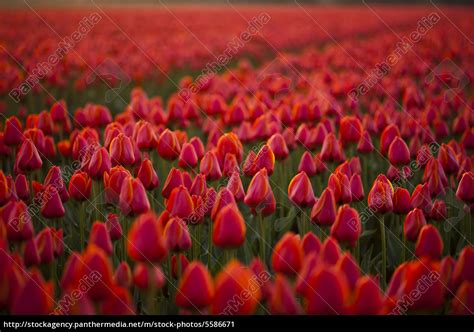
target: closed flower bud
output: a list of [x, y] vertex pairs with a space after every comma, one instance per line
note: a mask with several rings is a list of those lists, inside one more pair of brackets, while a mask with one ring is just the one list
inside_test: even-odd
[[132, 284], [132, 275], [130, 267], [127, 262], [123, 261], [118, 265], [114, 275], [114, 283], [120, 286], [125, 288], [129, 288]]
[[102, 178], [104, 173], [110, 171], [111, 167], [111, 162], [110, 157], [106, 149], [103, 147], [94, 151], [88, 165], [88, 172], [91, 177], [95, 179]]
[[196, 153], [193, 145], [189, 143], [185, 143], [182, 147], [178, 162], [179, 167], [186, 169], [192, 169], [196, 167], [198, 163], [198, 157]]
[[183, 180], [183, 176], [181, 172], [177, 169], [176, 168], [172, 168], [168, 174], [168, 175], [163, 186], [162, 192], [162, 196], [165, 198], [169, 198], [173, 189], [174, 189], [184, 184]]
[[465, 172], [462, 176], [457, 189], [456, 193], [456, 197], [460, 200], [468, 204], [470, 204], [474, 202], [474, 173], [472, 172]]
[[288, 188], [288, 197], [294, 204], [298, 206], [305, 207], [313, 205], [315, 201], [315, 198], [311, 182], [307, 174], [303, 171], [299, 172], [291, 181]]
[[153, 284], [153, 289], [161, 289], [164, 285], [166, 281], [163, 273], [160, 267], [151, 265], [144, 263], [138, 263], [135, 267], [133, 273], [133, 282], [138, 289], [145, 290], [149, 290]]
[[292, 276], [298, 274], [302, 266], [304, 253], [299, 235], [297, 235], [291, 232], [288, 232], [281, 238], [275, 246], [272, 256], [272, 266], [274, 271], [288, 275]]
[[106, 223], [107, 229], [109, 233], [109, 235], [112, 241], [116, 241], [122, 237], [123, 233], [122, 227], [120, 223], [117, 215], [110, 212], [107, 216]]
[[233, 248], [240, 247], [245, 240], [246, 228], [245, 222], [241, 214], [236, 205], [227, 205], [218, 213], [215, 222], [214, 220], [212, 240], [215, 245], [221, 248]]
[[404, 188], [400, 187], [398, 187], [394, 190], [393, 201], [393, 212], [397, 214], [406, 214], [412, 209], [411, 202], [410, 194], [408, 190]]
[[[216, 315], [220, 314], [233, 315], [248, 315], [254, 313], [261, 297], [261, 291], [259, 286], [255, 284], [253, 272], [249, 268], [245, 267], [240, 263], [234, 260], [228, 263], [219, 273], [216, 278], [215, 285], [215, 293], [211, 309], [212, 314]], [[229, 307], [229, 301], [230, 301], [244, 292], [250, 293], [248, 298], [241, 305], [234, 307]]]
[[16, 158], [16, 165], [19, 170], [26, 172], [35, 170], [41, 168], [43, 163], [37, 149], [33, 143], [30, 139], [26, 139], [22, 144]]
[[143, 160], [139, 168], [137, 173], [137, 177], [142, 183], [147, 190], [152, 190], [156, 188], [159, 184], [159, 180], [152, 163], [149, 159], [144, 159], [146, 160]]
[[97, 221], [92, 224], [92, 229], [89, 236], [89, 244], [93, 244], [102, 249], [103, 249], [106, 254], [111, 255], [113, 252], [113, 247], [112, 243], [106, 224], [98, 221]]
[[60, 218], [65, 215], [65, 210], [58, 192], [54, 186], [50, 184], [44, 190], [41, 194], [41, 200], [42, 204], [41, 209], [41, 213], [44, 217], [49, 219]]
[[175, 133], [169, 130], [170, 129], [165, 129], [161, 134], [158, 140], [157, 144], [157, 148], [159, 155], [163, 158], [167, 160], [174, 160], [179, 156], [181, 148]]
[[272, 294], [269, 305], [271, 313], [275, 315], [296, 315], [302, 313], [302, 309], [300, 305], [297, 301], [295, 297], [294, 292], [291, 285], [284, 276], [278, 274], [276, 277], [273, 288]]
[[332, 190], [327, 187], [322, 193], [320, 197], [316, 202], [313, 207], [311, 211], [311, 221], [319, 225], [324, 226], [331, 226], [334, 222], [336, 218], [336, 205], [334, 196]]
[[143, 185], [139, 179], [135, 179], [130, 176], [123, 181], [120, 193], [119, 200], [119, 205], [121, 212], [125, 215], [135, 214], [136, 215], [144, 213], [150, 210], [150, 206], [145, 189]]
[[406, 239], [412, 242], [416, 242], [419, 234], [422, 228], [422, 227], [426, 225], [426, 221], [424, 216], [423, 211], [418, 208], [416, 208], [409, 212], [405, 219], [404, 226], [404, 232]]
[[388, 152], [388, 158], [391, 164], [395, 166], [400, 166], [408, 164], [410, 161], [410, 152], [407, 145], [406, 144], [403, 139], [399, 137], [395, 137], [389, 147]]
[[368, 202], [369, 208], [373, 211], [377, 213], [385, 213], [389, 212], [393, 210], [393, 199], [392, 199], [394, 191], [392, 185], [388, 179], [382, 174], [377, 177], [374, 183], [372, 188], [368, 196]]
[[89, 199], [91, 195], [92, 183], [91, 179], [86, 172], [78, 171], [73, 174], [70, 180], [69, 185], [69, 195], [74, 199], [79, 201], [83, 201]]
[[361, 233], [361, 224], [357, 210], [352, 208], [348, 205], [344, 205], [339, 208], [335, 222], [331, 228], [331, 235], [335, 238], [340, 242], [348, 244], [350, 247], [354, 247]]
[[188, 227], [181, 218], [171, 218], [167, 223], [164, 229], [163, 235], [165, 239], [168, 250], [177, 252], [182, 251], [186, 251], [190, 249], [192, 245]]
[[199, 309], [207, 307], [211, 305], [214, 295], [214, 287], [211, 275], [205, 266], [200, 261], [196, 261], [189, 264], [185, 270], [178, 284], [178, 288], [176, 296], [176, 303], [179, 307], [189, 309]]
[[128, 236], [127, 247], [127, 253], [133, 260], [143, 262], [161, 262], [166, 257], [167, 253], [166, 243], [163, 234], [162, 228], [156, 216], [152, 213], [147, 213], [141, 215], [133, 222]]
[[437, 228], [432, 225], [426, 225], [421, 228], [416, 245], [415, 252], [418, 257], [427, 257], [434, 260], [438, 260], [441, 258], [443, 247], [443, 242]]

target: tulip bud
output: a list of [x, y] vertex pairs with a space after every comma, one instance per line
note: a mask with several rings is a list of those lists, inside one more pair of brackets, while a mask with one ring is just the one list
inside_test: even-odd
[[157, 148], [159, 155], [163, 158], [167, 160], [174, 160], [179, 156], [181, 148], [177, 138], [176, 134], [168, 129], [165, 129], [161, 134], [158, 140], [157, 144]]
[[111, 162], [110, 157], [106, 149], [103, 147], [94, 151], [94, 152], [89, 162], [88, 168], [88, 172], [91, 177], [95, 179], [101, 178], [105, 172], [109, 172], [111, 168]]
[[54, 286], [52, 282], [45, 282], [38, 270], [33, 269], [28, 275], [23, 286], [16, 296], [11, 309], [11, 314], [16, 315], [48, 315], [54, 310]]
[[[30, 196], [28, 180], [24, 174], [18, 174], [15, 180], [15, 191], [18, 198], [22, 200], [26, 201], [28, 200]], [[4, 203], [9, 197], [7, 199], [8, 194], [8, 190], [5, 190], [5, 185], [8, 185], [3, 180], [0, 180], [2, 191], [0, 197], [2, 197], [1, 202]], [[1, 173], [0, 171], [0, 178], [4, 176], [2, 171]]]
[[207, 307], [211, 304], [214, 296], [214, 288], [212, 278], [208, 270], [201, 262], [196, 261], [189, 264], [185, 270], [179, 282], [176, 297], [176, 304], [180, 307], [190, 309], [199, 309]]
[[37, 149], [33, 143], [30, 139], [26, 139], [22, 144], [16, 158], [16, 166], [22, 171], [26, 172], [35, 170], [41, 168], [43, 163]]
[[416, 208], [409, 212], [405, 219], [404, 226], [404, 233], [407, 240], [414, 242], [416, 242], [419, 234], [422, 228], [422, 227], [426, 225], [426, 221], [424, 216], [423, 211], [418, 208]]
[[350, 247], [354, 247], [361, 233], [361, 224], [357, 210], [353, 209], [346, 204], [339, 208], [335, 222], [331, 228], [331, 235], [335, 238], [340, 242], [347, 243]]
[[331, 226], [334, 222], [336, 218], [336, 205], [334, 196], [332, 190], [327, 187], [322, 193], [320, 197], [316, 202], [313, 207], [311, 211], [311, 221], [319, 225], [324, 226]]
[[164, 275], [160, 267], [146, 264], [139, 262], [135, 267], [133, 273], [133, 282], [138, 289], [145, 290], [149, 290], [152, 284], [154, 289], [161, 289], [164, 285], [166, 280]]
[[308, 232], [303, 238], [302, 242], [302, 246], [304, 251], [304, 255], [306, 256], [313, 252], [317, 254], [320, 251], [321, 245], [319, 238], [313, 233], [312, 232]]
[[290, 284], [283, 275], [277, 275], [275, 281], [272, 294], [269, 305], [271, 313], [275, 315], [294, 315], [301, 314], [302, 310], [301, 306], [297, 301], [294, 294], [294, 290]]
[[147, 213], [141, 215], [133, 222], [129, 234], [128, 232], [127, 251], [128, 255], [135, 261], [146, 262], [156, 262], [158, 263], [165, 258], [167, 251], [165, 240], [163, 236], [162, 228], [156, 216], [152, 213]]
[[273, 152], [277, 160], [283, 160], [287, 158], [289, 154], [289, 151], [286, 142], [284, 138], [281, 134], [277, 133], [273, 135], [272, 135], [267, 142], [268, 145]]
[[214, 223], [212, 240], [215, 245], [221, 248], [231, 248], [240, 247], [245, 240], [246, 228], [245, 222], [241, 214], [236, 205], [232, 204], [224, 207], [218, 214]]
[[11, 146], [15, 146], [20, 144], [23, 142], [24, 138], [22, 125], [18, 118], [14, 116], [9, 117], [5, 122], [4, 137], [4, 141], [6, 145]]
[[170, 212], [170, 215], [185, 219], [190, 216], [193, 212], [194, 208], [194, 204], [190, 195], [187, 189], [182, 184], [178, 187], [173, 189], [169, 198], [166, 204], [166, 210]]
[[274, 271], [288, 275], [292, 276], [293, 275], [298, 274], [302, 266], [304, 252], [301, 244], [299, 235], [297, 235], [291, 232], [287, 232], [278, 242], [275, 246], [272, 256], [272, 266]]
[[[260, 287], [254, 285], [254, 275], [252, 271], [235, 260], [228, 263], [219, 273], [216, 278], [215, 287], [215, 293], [212, 305], [212, 314], [243, 315], [253, 314], [258, 304], [261, 297], [261, 292]], [[248, 292], [250, 293], [246, 301], [243, 301], [242, 305], [229, 307], [229, 303], [235, 296], [239, 296], [243, 292]]]
[[251, 207], [255, 207], [263, 203], [271, 190], [271, 189], [267, 173], [267, 169], [263, 168], [255, 174], [250, 183], [247, 189], [246, 195], [244, 199], [245, 204]]
[[397, 187], [394, 192], [393, 199], [393, 212], [397, 214], [406, 214], [412, 209], [410, 195], [409, 191], [406, 189], [401, 187]]
[[311, 177], [317, 174], [317, 169], [313, 159], [311, 155], [308, 151], [305, 151], [302, 156], [298, 167], [298, 172], [304, 172], [308, 175], [307, 176]]
[[121, 238], [123, 234], [122, 227], [120, 223], [116, 214], [110, 213], [107, 216], [106, 223], [107, 229], [109, 233], [109, 235], [112, 241], [115, 241]]
[[373, 211], [377, 213], [385, 213], [389, 212], [393, 210], [393, 201], [392, 199], [394, 192], [392, 185], [388, 179], [382, 174], [380, 174], [375, 181], [371, 190], [368, 196], [368, 202], [369, 208]]
[[78, 171], [73, 174], [70, 180], [69, 185], [69, 195], [74, 199], [80, 201], [88, 200], [91, 197], [92, 181], [86, 172]]
[[171, 218], [167, 223], [164, 229], [163, 235], [165, 239], [168, 250], [173, 251], [186, 251], [190, 249], [192, 245], [188, 227], [181, 218]]
[[391, 164], [395, 166], [400, 166], [408, 164], [410, 161], [410, 152], [407, 145], [406, 144], [403, 139], [399, 137], [395, 137], [389, 147], [388, 152], [388, 158]]
[[357, 282], [355, 288], [354, 297], [354, 301], [352, 309], [353, 314], [360, 315], [378, 315], [382, 313], [383, 303], [383, 298], [378, 283], [372, 277], [366, 276], [362, 276]]
[[437, 228], [432, 225], [426, 225], [421, 228], [420, 233], [417, 240], [415, 252], [418, 257], [427, 257], [434, 260], [439, 260], [442, 254], [443, 246], [443, 242]]
[[368, 131], [364, 131], [360, 138], [357, 148], [358, 153], [367, 154], [373, 151], [375, 149], [374, 148], [370, 134]]
[[205, 175], [208, 181], [212, 181], [220, 179], [222, 176], [221, 168], [220, 167], [219, 162], [216, 155], [213, 151], [208, 151], [204, 156], [201, 161], [200, 164], [200, 172]]
[[114, 283], [120, 286], [125, 288], [129, 288], [132, 284], [132, 275], [130, 267], [127, 262], [124, 261], [119, 264], [115, 272], [114, 277]]
[[462, 176], [462, 177], [459, 183], [456, 193], [456, 197], [467, 204], [470, 204], [474, 202], [474, 172], [465, 172]]
[[179, 167], [186, 169], [192, 169], [196, 167], [198, 163], [198, 157], [196, 153], [193, 145], [189, 143], [185, 143], [182, 147], [178, 163]]
[[361, 177], [359, 174], [353, 174], [350, 179], [350, 191], [352, 196], [351, 200], [355, 202], [363, 200], [365, 195]]
[[41, 194], [41, 202], [42, 204], [41, 209], [41, 213], [44, 217], [49, 219], [60, 218], [65, 215], [65, 210], [60, 197], [56, 188], [52, 185], [48, 185]]
[[121, 189], [119, 199], [119, 205], [121, 212], [125, 215], [135, 214], [136, 215], [144, 213], [150, 210], [150, 204], [147, 197], [145, 189], [143, 185], [139, 179], [134, 179], [130, 176], [124, 180]]
[[92, 225], [92, 229], [89, 236], [89, 244], [93, 244], [102, 249], [110, 256], [113, 252], [113, 247], [110, 236], [105, 223], [97, 221]]
[[311, 183], [306, 172], [302, 171], [296, 175], [291, 181], [288, 188], [288, 197], [295, 205], [304, 207], [314, 205], [315, 199]]

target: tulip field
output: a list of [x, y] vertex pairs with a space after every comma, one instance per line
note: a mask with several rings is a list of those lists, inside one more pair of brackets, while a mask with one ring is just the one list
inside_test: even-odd
[[474, 89], [474, 8], [427, 6], [406, 7], [386, 6], [316, 6], [236, 5], [175, 7], [161, 3], [149, 7], [105, 7], [94, 3], [88, 8], [32, 8], [0, 10], [0, 302], [0, 313], [6, 315], [443, 315], [474, 315]]

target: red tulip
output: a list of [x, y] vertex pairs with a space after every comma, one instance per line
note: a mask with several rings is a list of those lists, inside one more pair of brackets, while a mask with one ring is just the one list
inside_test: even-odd
[[77, 172], [73, 174], [70, 180], [69, 185], [69, 195], [74, 199], [80, 201], [88, 200], [91, 196], [92, 182], [87, 173], [81, 171], [77, 171]]
[[398, 129], [399, 128], [392, 124], [385, 127], [385, 128], [382, 133], [380, 139], [380, 150], [383, 155], [386, 155], [389, 149], [389, 148], [396, 137], [400, 137], [400, 133]]
[[[24, 174], [18, 174], [15, 180], [15, 191], [18, 198], [22, 200], [27, 201], [30, 196], [28, 180]], [[4, 203], [9, 197], [8, 185], [6, 182], [6, 177], [4, 180], [3, 177], [4, 177], [3, 172], [0, 172], [0, 186], [1, 190], [0, 197], [0, 203]]]
[[41, 194], [41, 200], [42, 204], [41, 209], [41, 213], [44, 217], [49, 219], [60, 218], [65, 215], [65, 210], [58, 192], [54, 186], [50, 184], [44, 190]]
[[143, 160], [139, 168], [138, 167], [137, 177], [142, 183], [147, 190], [152, 190], [156, 188], [159, 184], [159, 180], [152, 163], [149, 159], [144, 159], [146, 160]]
[[297, 301], [295, 297], [294, 292], [290, 284], [283, 275], [278, 274], [276, 277], [273, 288], [272, 294], [269, 305], [271, 313], [275, 315], [296, 315], [302, 313], [302, 309], [300, 305]]
[[350, 179], [350, 191], [352, 196], [351, 201], [355, 201], [354, 202], [363, 200], [365, 195], [362, 180], [360, 175], [358, 174], [353, 174]]
[[259, 151], [256, 156], [252, 167], [253, 168], [253, 172], [257, 172], [262, 169], [266, 169], [269, 176], [273, 173], [275, 162], [275, 158], [274, 154], [272, 150], [269, 146], [268, 144], [265, 144]]
[[397, 187], [394, 192], [393, 199], [393, 212], [397, 214], [406, 214], [412, 209], [410, 195], [409, 191], [406, 189], [401, 187]]
[[364, 131], [360, 138], [357, 148], [357, 151], [361, 153], [366, 154], [371, 152], [375, 149], [374, 148], [370, 134], [368, 131]]
[[101, 178], [105, 172], [109, 172], [111, 168], [111, 162], [110, 157], [106, 149], [103, 147], [94, 151], [88, 165], [88, 172], [91, 177], [95, 179]]
[[311, 155], [308, 151], [305, 151], [302, 156], [298, 167], [298, 172], [304, 172], [310, 177], [316, 175], [318, 170], [317, 169], [313, 159]]
[[170, 215], [185, 219], [193, 213], [194, 209], [194, 204], [192, 200], [191, 196], [186, 188], [182, 184], [178, 187], [173, 189], [171, 193], [169, 198], [166, 203], [166, 210], [170, 212]]
[[339, 141], [338, 142], [334, 133], [329, 133], [325, 138], [321, 150], [321, 157], [322, 161], [333, 161], [340, 162], [344, 160], [345, 159], [341, 145]]
[[189, 143], [185, 143], [182, 147], [178, 163], [179, 167], [186, 169], [192, 169], [196, 167], [198, 163], [198, 157], [196, 153], [193, 145]]
[[200, 164], [200, 172], [205, 175], [207, 180], [212, 181], [220, 179], [222, 176], [221, 168], [220, 167], [219, 162], [216, 155], [213, 151], [208, 151], [204, 156], [201, 161]]
[[350, 253], [346, 251], [338, 260], [336, 266], [337, 269], [343, 273], [346, 277], [350, 289], [354, 289], [358, 280], [361, 276], [361, 272], [359, 267]]
[[[189, 262], [185, 255], [186, 254], [180, 253], [176, 254], [171, 257], [171, 265], [172, 269], [171, 274], [174, 279], [178, 279], [180, 275], [184, 272], [189, 264]], [[178, 266], [180, 271], [178, 274]], [[178, 256], [179, 258], [176, 257]], [[179, 262], [179, 267], [178, 265]]]
[[319, 225], [324, 226], [331, 226], [334, 222], [336, 218], [336, 205], [334, 196], [332, 190], [327, 187], [322, 193], [320, 197], [316, 202], [313, 207], [311, 211], [311, 221]]
[[200, 138], [196, 136], [192, 138], [191, 138], [189, 142], [194, 148], [196, 154], [199, 160], [200, 159], [204, 156], [205, 152], [205, 149], [203, 144]]
[[419, 234], [422, 228], [422, 227], [426, 225], [426, 221], [422, 210], [416, 208], [409, 212], [405, 219], [404, 226], [404, 233], [407, 240], [414, 242], [416, 242]]
[[214, 296], [214, 288], [212, 278], [208, 270], [202, 263], [196, 261], [189, 264], [185, 270], [179, 282], [176, 297], [176, 304], [180, 307], [190, 309], [199, 309], [207, 307], [211, 304]]
[[346, 116], [341, 119], [339, 131], [341, 140], [344, 144], [347, 143], [353, 143], [359, 141], [363, 131], [362, 125], [359, 119], [353, 116]]
[[313, 233], [312, 232], [308, 232], [303, 238], [302, 243], [303, 250], [305, 255], [306, 256], [313, 252], [317, 254], [320, 251], [321, 245], [319, 238]]
[[410, 161], [410, 152], [407, 145], [406, 144], [403, 139], [399, 137], [395, 137], [391, 143], [388, 150], [388, 158], [391, 164], [397, 166], [405, 165], [409, 163]]
[[[212, 314], [241, 315], [246, 315], [253, 314], [258, 304], [261, 297], [261, 288], [255, 285], [254, 276], [252, 271], [235, 260], [228, 263], [219, 273], [216, 278], [215, 285], [215, 293], [212, 305]], [[233, 301], [234, 298], [240, 296], [243, 292], [247, 292], [246, 299], [241, 305], [233, 306], [229, 306], [230, 301]]]
[[430, 218], [436, 221], [442, 221], [446, 219], [447, 217], [447, 209], [446, 204], [444, 200], [435, 200], [433, 204], [432, 208], [429, 214]]
[[230, 153], [235, 155], [239, 163], [242, 161], [243, 149], [242, 145], [240, 141], [237, 136], [233, 133], [226, 133], [220, 137], [217, 143], [216, 149], [216, 153], [219, 160], [219, 164], [222, 165], [226, 154]]
[[377, 177], [374, 183], [372, 188], [368, 196], [368, 204], [370, 209], [375, 212], [380, 213], [385, 213], [389, 212], [393, 210], [393, 201], [392, 199], [394, 192], [392, 185], [388, 179], [382, 174]]
[[125, 135], [121, 133], [112, 140], [109, 148], [110, 158], [114, 166], [117, 165], [129, 166], [134, 164], [135, 160], [132, 143], [129, 137], [125, 136]]
[[53, 237], [52, 228], [46, 227], [38, 233], [35, 240], [40, 258], [41, 264], [47, 264], [51, 263], [54, 259], [54, 241]]
[[380, 288], [377, 282], [374, 278], [367, 276], [362, 276], [357, 282], [355, 288], [354, 297], [354, 301], [352, 309], [352, 314], [363, 315], [377, 315], [382, 313], [383, 304], [383, 300]]
[[33, 237], [26, 242], [26, 243], [24, 251], [24, 261], [26, 266], [37, 265], [41, 264], [41, 259], [38, 250], [37, 246], [36, 241]]
[[289, 154], [289, 151], [286, 142], [284, 138], [281, 134], [277, 133], [273, 135], [272, 135], [267, 142], [268, 145], [273, 152], [277, 160], [283, 160], [287, 158]]
[[111, 168], [109, 172], [105, 172], [103, 175], [103, 180], [105, 196], [105, 199], [108, 204], [114, 204], [114, 205], [119, 203], [119, 199], [120, 193], [124, 180], [131, 176], [130, 172], [121, 166], [116, 166]]
[[310, 179], [309, 179], [307, 174], [303, 171], [299, 172], [291, 181], [288, 187], [288, 197], [295, 205], [304, 207], [313, 205], [315, 201], [315, 197], [313, 191]]
[[172, 218], [168, 220], [163, 232], [168, 250], [173, 251], [186, 251], [190, 249], [192, 245], [188, 227], [181, 218]]
[[163, 234], [162, 228], [156, 216], [152, 213], [147, 213], [139, 216], [134, 222], [128, 234], [127, 249], [127, 253], [133, 260], [143, 262], [161, 262], [166, 256], [167, 252], [166, 243]]
[[459, 169], [459, 163], [455, 153], [452, 148], [448, 145], [443, 143], [439, 151], [438, 156], [438, 160], [442, 166], [445, 173], [449, 175], [457, 173]]
[[114, 275], [114, 283], [120, 286], [125, 288], [129, 288], [132, 284], [132, 275], [130, 267], [126, 261], [122, 262], [118, 265]]
[[349, 295], [349, 291], [346, 279], [335, 268], [329, 267], [321, 267], [314, 270], [308, 278], [308, 286], [305, 290], [304, 296], [306, 300], [306, 314], [317, 314], [332, 315], [343, 314], [347, 312], [347, 306]]
[[43, 163], [37, 149], [33, 143], [30, 139], [26, 139], [22, 144], [18, 153], [16, 160], [16, 166], [22, 171], [26, 172], [35, 170], [41, 168]]
[[281, 273], [292, 276], [298, 273], [302, 267], [304, 251], [299, 236], [291, 232], [288, 232], [281, 238], [275, 246], [273, 251], [272, 258], [272, 266], [275, 271]]
[[25, 283], [17, 295], [13, 303], [11, 310], [11, 314], [16, 315], [48, 315], [54, 310], [54, 286], [52, 282], [45, 282], [38, 270], [34, 269], [28, 275], [25, 279]]
[[432, 203], [430, 191], [428, 186], [425, 182], [424, 184], [420, 184], [416, 186], [412, 194], [411, 203], [412, 207], [421, 209], [426, 213], [428, 214], [431, 210], [432, 206]]
[[244, 199], [245, 195], [241, 179], [240, 180], [240, 175], [238, 172], [234, 172], [230, 177], [227, 184], [227, 188], [234, 196], [234, 197], [237, 201], [241, 201]]
[[[136, 287], [142, 290], [149, 290], [152, 284], [154, 289], [160, 289], [164, 286], [165, 282], [165, 277], [160, 267], [156, 266], [150, 265], [140, 262], [135, 267], [133, 273], [133, 282]], [[154, 278], [151, 281], [150, 278]]]
[[331, 236], [335, 237], [339, 242], [346, 243], [352, 247], [354, 247], [361, 233], [361, 224], [357, 210], [353, 209], [346, 204], [340, 207], [338, 211], [336, 219], [334, 223], [331, 228]]
[[336, 202], [345, 203], [350, 203], [352, 199], [352, 195], [351, 190], [349, 179], [347, 175], [335, 169], [335, 172], [331, 174], [328, 180], [328, 188], [333, 191]]
[[226, 206], [218, 213], [215, 221], [214, 222], [212, 240], [215, 245], [222, 248], [231, 248], [240, 247], [245, 240], [246, 228], [245, 222], [237, 206], [232, 204]]
[[109, 234], [110, 237], [112, 241], [115, 241], [121, 238], [123, 234], [122, 226], [121, 225], [116, 214], [110, 213], [107, 216], [106, 220], [106, 224]]
[[245, 204], [251, 207], [256, 207], [265, 202], [269, 192], [272, 190], [268, 179], [267, 170], [263, 168], [255, 174], [250, 183], [247, 189], [246, 195], [244, 199]]
[[415, 252], [418, 257], [427, 257], [434, 260], [437, 260], [441, 258], [443, 247], [443, 242], [437, 228], [432, 225], [426, 225], [421, 228], [420, 233], [417, 240]]
[[474, 311], [474, 282], [464, 281], [458, 289], [451, 303], [451, 314], [458, 315], [471, 315]]
[[112, 255], [113, 251], [113, 247], [111, 239], [106, 224], [98, 221], [93, 223], [91, 231], [89, 237], [89, 243], [95, 245], [100, 248], [103, 249], [106, 254]]
[[456, 193], [456, 197], [460, 200], [468, 204], [470, 204], [474, 202], [474, 172], [465, 172], [462, 176], [462, 177], [459, 183]]
[[452, 279], [452, 286], [455, 290], [461, 283], [465, 281], [474, 282], [474, 269], [472, 269], [474, 262], [474, 247], [470, 246], [465, 246], [461, 251], [458, 258], [453, 272]]
[[179, 155], [181, 148], [177, 138], [176, 133], [169, 130], [170, 129], [165, 129], [161, 134], [158, 140], [157, 144], [157, 148], [159, 155], [163, 158], [167, 160], [172, 160], [176, 159]]
[[22, 125], [18, 118], [14, 116], [9, 117], [5, 122], [4, 137], [4, 141], [6, 145], [11, 146], [15, 146], [20, 144], [23, 142], [24, 138]]
[[133, 138], [137, 144], [138, 148], [141, 150], [151, 150], [157, 148], [158, 140], [155, 134], [155, 131], [152, 125], [148, 122], [141, 120], [135, 125], [133, 136]]
[[171, 194], [172, 190], [184, 184], [183, 180], [183, 176], [181, 172], [177, 169], [173, 167], [170, 171], [166, 180], [163, 186], [162, 192], [162, 196], [166, 198], [169, 198]]
[[8, 180], [3, 171], [0, 170], [0, 205], [4, 205], [10, 198], [12, 193], [12, 188], [11, 188]]
[[120, 193], [119, 200], [119, 206], [122, 213], [126, 215], [134, 214], [136, 215], [144, 213], [150, 210], [150, 204], [147, 197], [145, 189], [143, 185], [139, 179], [135, 179], [130, 176], [123, 181]]

